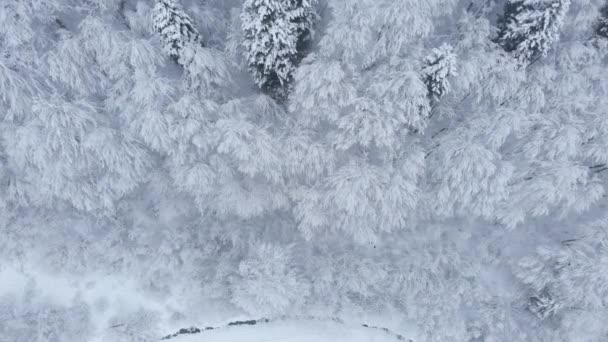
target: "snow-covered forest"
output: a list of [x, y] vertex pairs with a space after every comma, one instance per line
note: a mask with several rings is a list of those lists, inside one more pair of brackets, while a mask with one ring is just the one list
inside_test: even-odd
[[157, 340], [186, 326], [217, 326], [240, 319], [288, 319], [308, 317], [381, 327], [416, 341], [608, 341], [608, 3], [604, 0], [0, 0], [0, 342], [140, 342]]

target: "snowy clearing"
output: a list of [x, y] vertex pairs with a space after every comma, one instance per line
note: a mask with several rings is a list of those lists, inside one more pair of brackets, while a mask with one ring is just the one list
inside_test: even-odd
[[284, 320], [285, 321], [272, 322], [248, 326], [236, 326], [204, 331], [198, 334], [184, 335], [169, 339], [168, 341], [181, 342], [234, 342], [238, 341], [257, 342], [352, 342], [383, 342], [410, 341], [407, 337], [401, 339], [382, 330], [360, 326], [329, 321], [318, 321]]

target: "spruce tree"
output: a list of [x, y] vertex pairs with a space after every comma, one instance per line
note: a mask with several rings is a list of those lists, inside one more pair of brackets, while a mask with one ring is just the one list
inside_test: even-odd
[[317, 18], [317, 14], [314, 9], [317, 0], [288, 0], [289, 10], [288, 14], [289, 20], [295, 24], [298, 39], [297, 46], [298, 53], [302, 54], [307, 47], [305, 46], [310, 40], [312, 38], [314, 23]]
[[504, 7], [503, 13], [498, 19], [497, 25], [499, 30], [498, 35], [496, 42], [500, 44], [506, 52], [510, 52], [514, 51], [517, 47], [518, 40], [513, 39], [507, 39], [508, 31], [510, 30], [509, 26], [517, 22], [517, 14], [525, 10], [528, 11], [532, 9], [530, 5], [524, 5], [525, 0], [508, 0]]
[[597, 21], [595, 27], [595, 34], [601, 37], [608, 38], [608, 3], [606, 3], [600, 10], [600, 16]]
[[178, 2], [178, 0], [157, 0], [154, 8], [152, 12], [152, 19], [154, 28], [161, 36], [164, 51], [177, 62], [183, 66], [185, 61], [181, 60], [183, 57], [183, 49], [189, 46], [205, 46], [197, 29], [193, 24], [191, 19]]
[[304, 45], [311, 38], [314, 19], [315, 19], [314, 0], [247, 0], [244, 4], [241, 16], [242, 26], [245, 36], [246, 59], [250, 70], [254, 77], [256, 84], [276, 98], [285, 97], [286, 87], [292, 79], [294, 69], [303, 56]]
[[453, 47], [447, 44], [444, 44], [438, 48], [433, 49], [432, 54], [426, 57], [425, 62], [425, 66], [422, 72], [424, 81], [427, 86], [429, 97], [435, 102], [450, 91], [450, 84], [448, 80], [449, 76], [457, 75], [456, 70], [456, 56], [453, 52]]
[[504, 12], [498, 23], [499, 32], [496, 42], [502, 46], [504, 50], [513, 54], [520, 64], [526, 64], [542, 56], [546, 55], [552, 45], [558, 38], [563, 19], [570, 6], [570, 0], [510, 0], [506, 3]]

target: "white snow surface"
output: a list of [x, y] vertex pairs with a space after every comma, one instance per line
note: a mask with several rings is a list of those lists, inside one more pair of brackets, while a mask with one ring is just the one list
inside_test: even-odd
[[[332, 321], [300, 320], [285, 320], [246, 326], [235, 326], [205, 331], [197, 334], [181, 335], [166, 341], [181, 342], [301, 342], [391, 342], [400, 341], [397, 337], [378, 329], [364, 327], [360, 325], [344, 324]], [[407, 335], [404, 341], [408, 341]]]

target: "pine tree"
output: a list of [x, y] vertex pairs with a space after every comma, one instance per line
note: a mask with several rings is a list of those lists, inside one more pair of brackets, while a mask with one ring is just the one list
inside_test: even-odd
[[429, 95], [435, 102], [450, 91], [450, 84], [448, 78], [457, 75], [456, 66], [456, 56], [453, 52], [453, 47], [445, 43], [438, 48], [433, 49], [432, 54], [426, 57], [425, 64], [426, 64], [422, 71], [424, 80], [428, 90]]
[[595, 25], [595, 34], [601, 37], [608, 38], [608, 3], [601, 8], [600, 12], [600, 16], [597, 21]]
[[183, 65], [186, 63], [183, 59], [183, 51], [186, 47], [205, 46], [198, 31], [187, 14], [177, 0], [157, 0], [152, 12], [152, 20], [155, 31], [161, 35], [164, 51], [171, 57], [179, 63]]
[[310, 39], [316, 14], [314, 10], [315, 0], [247, 0], [243, 6], [241, 17], [245, 40], [246, 57], [249, 67], [257, 85], [279, 98], [284, 97], [287, 85], [291, 82], [296, 65], [301, 60], [305, 43]]
[[513, 54], [520, 64], [527, 64], [535, 59], [546, 55], [552, 45], [559, 38], [559, 31], [563, 23], [563, 19], [570, 6], [570, 0], [509, 0], [505, 6], [504, 12], [498, 23], [499, 32], [496, 41], [502, 46], [504, 50]]

